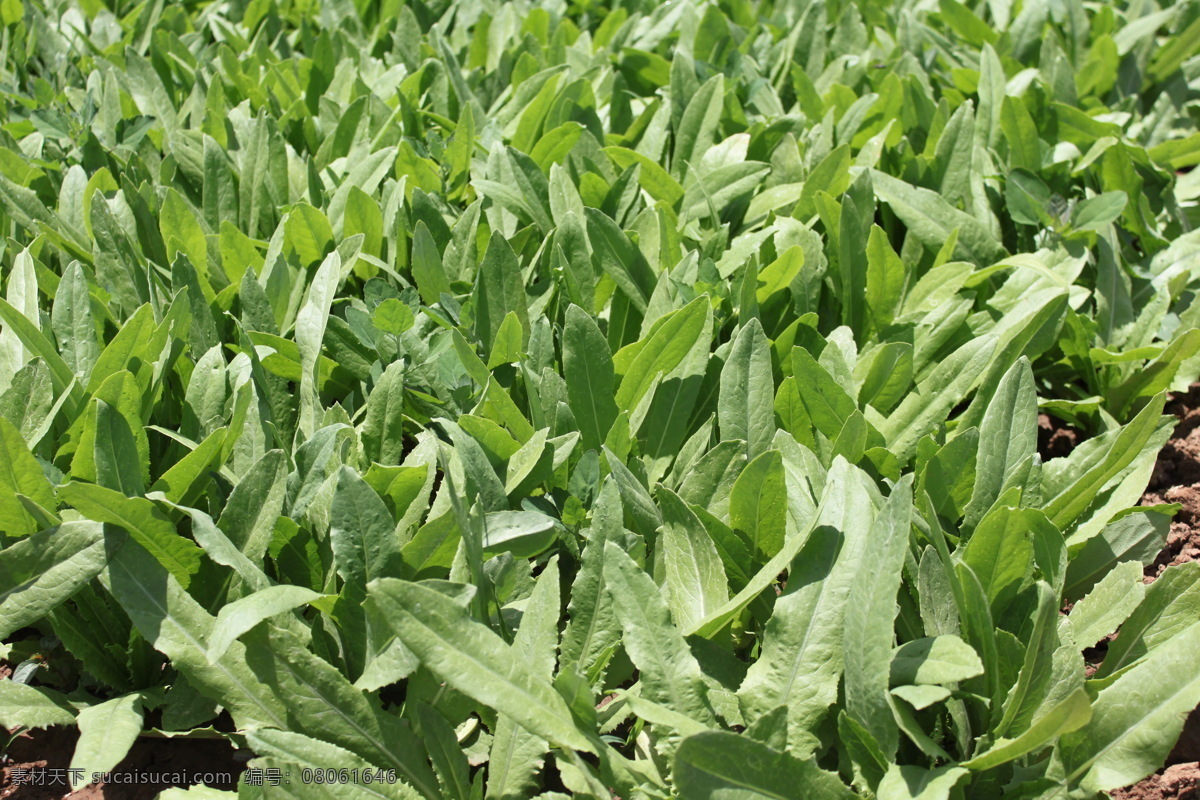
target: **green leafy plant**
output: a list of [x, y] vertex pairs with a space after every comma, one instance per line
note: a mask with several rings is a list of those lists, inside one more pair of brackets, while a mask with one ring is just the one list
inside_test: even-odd
[[[0, 624], [14, 676], [0, 682], [0, 719], [9, 729], [77, 725], [73, 766], [100, 773], [118, 764], [144, 731], [227, 738], [259, 767], [360, 770], [382, 778], [340, 787], [291, 781], [287, 797], [638, 797], [1086, 798], [1138, 780], [1161, 766], [1200, 694], [1199, 570], [1179, 565], [1145, 586], [1141, 571], [1161, 550], [1175, 506], [1138, 506], [1171, 425], [1164, 399], [1200, 376], [1196, 187], [1197, 4], [724, 2], [714, 3], [275, 2], [144, 4], [2, 2], [5, 95], [0, 133], [0, 263]], [[1043, 462], [1036, 449], [1039, 410], [1091, 434], [1068, 456]], [[1120, 630], [1094, 675], [1082, 652]], [[283, 790], [242, 784], [238, 796], [269, 797]]]

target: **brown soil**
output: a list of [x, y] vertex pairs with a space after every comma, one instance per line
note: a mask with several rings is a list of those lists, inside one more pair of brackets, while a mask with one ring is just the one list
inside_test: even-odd
[[1200, 559], [1200, 384], [1194, 384], [1186, 394], [1174, 395], [1166, 410], [1181, 419], [1172, 436], [1161, 452], [1142, 503], [1148, 505], [1163, 503], [1179, 503], [1183, 506], [1172, 523], [1166, 547], [1146, 572], [1148, 578], [1157, 577], [1166, 567]]
[[[1182, 507], [1171, 525], [1166, 547], [1145, 571], [1147, 582], [1154, 580], [1169, 566], [1200, 560], [1200, 383], [1192, 385], [1186, 393], [1173, 395], [1165, 409], [1179, 418], [1179, 422], [1171, 438], [1161, 451], [1142, 504], [1180, 503]], [[1167, 759], [1165, 768], [1135, 785], [1110, 793], [1114, 800], [1181, 800], [1200, 797], [1200, 707], [1190, 714], [1179, 741]]]
[[1054, 417], [1041, 412], [1038, 416], [1038, 451], [1043, 461], [1068, 455], [1074, 448], [1087, 437], [1084, 433]]
[[1111, 797], [1115, 800], [1191, 800], [1197, 797], [1197, 787], [1200, 782], [1200, 764], [1192, 763], [1185, 763], [1171, 766], [1133, 786], [1111, 792]]
[[1115, 638], [1115, 634], [1109, 634], [1104, 639], [1092, 646], [1084, 649], [1083, 654], [1085, 665], [1085, 676], [1090, 679], [1097, 670], [1107, 653], [1110, 642]]
[[1186, 723], [1182, 734], [1174, 749], [1168, 759], [1168, 763], [1196, 762], [1200, 767], [1200, 707], [1191, 713]]
[[[19, 737], [9, 749], [8, 758], [0, 777], [0, 798], [7, 800], [58, 800], [65, 797], [74, 800], [152, 800], [163, 790], [171, 786], [187, 786], [202, 782], [216, 789], [234, 790], [245, 763], [234, 758], [235, 750], [229, 742], [219, 739], [188, 739], [140, 738], [126, 757], [110, 772], [122, 775], [129, 783], [120, 782], [92, 784], [68, 793], [69, 778], [65, 772], [70, 763], [78, 735], [74, 729], [55, 727], [49, 729], [32, 731]], [[31, 785], [27, 776], [36, 775], [47, 784], [58, 778], [66, 782], [53, 785]]]

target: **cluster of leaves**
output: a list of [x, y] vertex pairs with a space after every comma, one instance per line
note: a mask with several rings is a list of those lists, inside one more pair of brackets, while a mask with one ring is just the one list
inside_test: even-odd
[[[1174, 507], [1136, 507], [1170, 427], [1163, 398], [1200, 374], [1199, 179], [1177, 171], [1199, 162], [1200, 3], [1009, 0], [874, 3], [424, 0], [231, 0], [206, 4], [85, 0], [4, 0], [0, 198], [4, 300], [0, 304], [0, 633], [15, 675], [0, 683], [0, 721], [10, 727], [79, 726], [74, 767], [110, 769], [141, 734], [223, 736], [294, 777], [289, 787], [241, 786], [238, 797], [676, 797], [1085, 798], [1143, 777], [1161, 764], [1200, 694], [1200, 563], [1171, 568], [1147, 588], [1141, 570], [1161, 548]], [[1042, 462], [1035, 447], [1039, 407], [1091, 435], [1067, 457]], [[303, 767], [394, 771], [397, 780], [334, 786], [296, 781]], [[1086, 673], [1082, 651], [1121, 628], [1095, 674]]]

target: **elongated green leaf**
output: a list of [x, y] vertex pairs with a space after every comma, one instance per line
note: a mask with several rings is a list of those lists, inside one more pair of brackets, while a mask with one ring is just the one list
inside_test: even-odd
[[[9, 303], [25, 317], [36, 328], [40, 328], [37, 277], [29, 250], [25, 249], [19, 253], [13, 261], [13, 266], [8, 278], [5, 294]], [[8, 388], [12, 377], [30, 360], [32, 354], [22, 343], [21, 339], [8, 325], [0, 330], [0, 388]]]
[[387, 465], [400, 464], [404, 449], [404, 388], [405, 366], [403, 361], [396, 361], [388, 366], [376, 384], [368, 399], [366, 417], [362, 430], [362, 440], [368, 456], [376, 463]]
[[676, 494], [664, 488], [660, 494], [664, 522], [659, 545], [662, 549], [665, 566], [666, 585], [671, 616], [677, 626], [689, 631], [728, 601], [729, 595], [724, 567], [715, 545], [700, 520]]
[[1067, 567], [1063, 592], [1066, 598], [1075, 599], [1084, 595], [1108, 572], [1124, 561], [1134, 561], [1144, 564], [1149, 563], [1165, 544], [1170, 522], [1168, 514], [1152, 511], [1138, 511], [1122, 516], [1102, 529], [1099, 534], [1087, 540], [1073, 555]]
[[423, 301], [429, 306], [438, 302], [441, 294], [450, 292], [450, 286], [437, 245], [424, 221], [418, 221], [413, 233], [412, 256], [412, 274]]
[[597, 209], [585, 208], [587, 234], [593, 248], [593, 263], [613, 279], [636, 309], [643, 313], [655, 286], [656, 278], [642, 253], [612, 219]]
[[477, 276], [474, 294], [475, 304], [475, 333], [480, 343], [490, 351], [497, 338], [507, 314], [514, 313], [520, 325], [523, 337], [529, 335], [530, 327], [525, 289], [516, 255], [510, 245], [502, 236], [492, 236]]
[[524, 727], [556, 745], [590, 752], [595, 747], [576, 727], [564, 702], [544, 679], [539, 678], [490, 630], [469, 618], [465, 609], [443, 594], [419, 585], [393, 579], [381, 579], [370, 584], [368, 601], [386, 618], [402, 642], [414, 652], [429, 669], [463, 693], [508, 715]]
[[7, 419], [0, 416], [0, 531], [11, 537], [27, 535], [39, 529], [38, 520], [31, 516], [17, 496], [23, 495], [44, 508], [53, 509], [56, 504], [53, 489], [37, 461], [27, 447], [21, 432]]
[[155, 491], [160, 491], [172, 502], [179, 504], [190, 504], [205, 487], [208, 479], [217, 474], [220, 468], [228, 429], [219, 428], [211, 433], [194, 449], [168, 469], [151, 487]]
[[1029, 728], [1019, 736], [1011, 740], [1000, 739], [984, 752], [963, 763], [966, 767], [980, 771], [990, 769], [1045, 746], [1058, 736], [1075, 731], [1088, 723], [1092, 715], [1092, 704], [1085, 690], [1078, 689], [1046, 712]]
[[519, 321], [515, 312], [509, 311], [505, 316], [499, 328], [496, 333], [496, 337], [491, 347], [486, 367], [491, 370], [503, 365], [517, 363], [521, 360], [524, 350], [523, 335]]
[[848, 596], [844, 627], [845, 691], [845, 709], [875, 740], [888, 758], [892, 758], [898, 746], [899, 735], [888, 701], [889, 671], [888, 658], [894, 646], [893, 613], [908, 545], [912, 499], [912, 479], [907, 475], [892, 491], [887, 503], [879, 512], [871, 528], [872, 555], [864, 562]]
[[977, 653], [959, 637], [952, 635], [941, 635], [909, 641], [897, 648], [891, 662], [890, 675], [892, 683], [903, 685], [911, 684], [918, 685], [956, 683], [981, 674], [984, 668]]
[[137, 739], [143, 724], [142, 700], [140, 694], [128, 694], [81, 710], [77, 718], [80, 736], [71, 759], [70, 768], [82, 770], [81, 780], [75, 782], [76, 789], [90, 782], [90, 776], [95, 772], [109, 772], [123, 760]]
[[278, 585], [265, 588], [222, 606], [219, 612], [209, 644], [208, 656], [210, 663], [215, 663], [224, 655], [233, 641], [263, 621], [318, 599], [321, 595], [307, 588], [298, 586]]
[[[1154, 648], [1169, 641], [1188, 627], [1200, 612], [1200, 566], [1192, 566], [1198, 562], [1190, 562], [1169, 569], [1145, 589], [1144, 598], [1133, 611], [1122, 627], [1122, 635], [1112, 642], [1109, 652], [1097, 672], [1097, 678], [1105, 678], [1134, 663], [1149, 653]], [[1109, 574], [1118, 574], [1119, 567]]]
[[1008, 174], [1005, 186], [1005, 199], [1014, 220], [1019, 223], [1027, 225], [1048, 226], [1053, 224], [1047, 208], [1051, 194], [1049, 187], [1033, 173], [1023, 169], [1016, 169]]
[[976, 464], [976, 477], [970, 500], [965, 511], [967, 525], [975, 525], [1005, 489], [1019, 482], [1027, 468], [1028, 461], [1036, 451], [1037, 421], [1037, 400], [1032, 369], [1028, 361], [1022, 357], [1005, 375], [988, 405], [980, 429], [980, 441]]
[[[268, 729], [249, 732], [247, 739], [254, 752], [264, 760], [280, 766], [291, 766], [297, 774], [304, 768], [323, 771], [335, 764], [337, 769], [358, 770], [360, 774], [369, 770], [374, 776], [382, 768], [343, 748], [317, 738], [294, 732]], [[382, 800], [413, 800], [421, 796], [403, 781], [385, 780], [322, 784], [315, 797], [378, 798]], [[300, 792], [308, 792], [301, 787]]]
[[1079, 730], [1064, 737], [1061, 746], [1068, 780], [1092, 791], [1116, 788], [1135, 782], [1157, 769], [1162, 763], [1181, 731], [1186, 713], [1200, 702], [1200, 677], [1191, 666], [1200, 644], [1200, 623], [1195, 623], [1148, 657], [1146, 661], [1123, 674], [1112, 684], [1100, 692], [1093, 704], [1091, 720]]
[[[431, 800], [440, 797], [434, 776], [425, 759], [420, 742], [400, 719], [383, 711], [377, 698], [353, 686], [339, 670], [310, 651], [301, 640], [287, 630], [265, 623], [247, 636], [247, 662], [279, 696], [287, 698], [288, 725], [279, 727], [322, 739], [351, 752], [380, 768], [392, 769]], [[235, 642], [230, 652], [242, 645]]]
[[319, 378], [318, 364], [334, 294], [340, 281], [341, 260], [336, 251], [325, 258], [315, 276], [307, 298], [296, 319], [296, 342], [301, 359], [299, 422], [301, 432], [310, 437], [315, 433], [320, 402], [318, 394]]
[[715, 719], [707, 698], [707, 692], [699, 664], [689, 649], [680, 630], [672, 621], [667, 605], [654, 582], [618, 545], [610, 541], [605, 545], [604, 576], [617, 617], [621, 622], [624, 646], [639, 669], [642, 695], [653, 702], [659, 703], [703, 724], [709, 724]]
[[58, 692], [17, 682], [10, 679], [0, 680], [0, 723], [8, 729], [19, 728], [42, 728], [54, 725], [73, 725], [77, 716], [68, 702]]
[[55, 338], [64, 361], [81, 380], [85, 380], [100, 354], [100, 347], [87, 279], [79, 262], [74, 260], [64, 272], [56, 293], [51, 318]]
[[850, 185], [850, 168], [852, 161], [852, 155], [849, 143], [840, 145], [829, 152], [813, 169], [804, 183], [800, 198], [794, 210], [794, 215], [801, 219], [808, 219], [816, 213], [815, 200], [818, 192], [824, 191], [834, 195], [841, 195]]
[[44, 361], [50, 369], [55, 394], [69, 391], [68, 398], [64, 408], [67, 414], [73, 417], [77, 415], [83, 399], [82, 388], [72, 380], [74, 376], [71, 368], [59, 354], [57, 350], [40, 330], [19, 311], [5, 300], [0, 298], [0, 321], [19, 338], [23, 346], [36, 356]]
[[88, 392], [95, 393], [104, 382], [124, 370], [134, 374], [144, 374], [141, 370], [158, 357], [165, 342], [166, 328], [159, 334], [159, 326], [155, 325], [153, 309], [148, 304], [139, 307], [102, 351], [91, 373], [87, 387]]
[[1165, 350], [1143, 369], [1139, 369], [1125, 381], [1110, 392], [1111, 400], [1118, 409], [1127, 410], [1140, 398], [1146, 397], [1168, 388], [1183, 364], [1200, 350], [1200, 329], [1193, 328], [1176, 337]]
[[747, 456], [751, 461], [768, 448], [775, 433], [773, 401], [773, 387], [769, 346], [758, 319], [753, 319], [737, 334], [721, 374], [718, 420], [722, 437], [726, 439], [740, 439], [746, 442]]
[[[505, 798], [521, 796], [533, 785], [537, 764], [545, 755], [547, 746], [545, 740], [517, 724], [510, 717], [504, 716], [498, 720], [494, 733], [489, 762], [487, 798]], [[558, 642], [559, 592], [559, 573], [557, 561], [553, 559], [539, 577], [512, 645], [513, 649], [543, 678], [549, 680], [554, 670], [555, 653]]]
[[674, 729], [681, 735], [691, 735], [705, 731], [707, 727], [686, 716], [674, 711], [667, 707], [646, 699], [634, 692], [622, 693], [620, 698], [626, 702], [633, 713], [643, 720], [657, 726]]
[[1037, 605], [1025, 645], [1024, 658], [1015, 683], [1009, 690], [1004, 702], [1001, 716], [994, 726], [995, 734], [999, 737], [1010, 731], [1023, 733], [1030, 725], [1034, 714], [1043, 704], [1049, 691], [1053, 673], [1051, 669], [1053, 654], [1059, 643], [1056, 631], [1057, 598], [1052, 589], [1045, 582], [1038, 582], [1036, 586], [1037, 592]]
[[690, 168], [695, 166], [711, 145], [720, 117], [724, 96], [724, 75], [718, 74], [703, 84], [690, 99], [680, 121], [672, 161], [672, 170], [681, 177], [687, 174]]
[[102, 400], [96, 400], [96, 425], [93, 456], [98, 484], [128, 497], [139, 497], [144, 494], [145, 487], [142, 481], [142, 468], [135, 439], [125, 417]]
[[757, 456], [738, 476], [732, 487], [729, 506], [730, 524], [746, 541], [753, 556], [763, 560], [773, 557], [782, 549], [787, 533], [788, 498], [782, 453], [772, 450]]
[[[732, 491], [737, 481], [745, 472], [745, 444], [739, 440], [729, 440], [719, 443], [698, 460], [680, 486], [679, 494], [686, 502], [706, 507], [708, 511], [722, 517], [727, 517], [732, 503]], [[769, 466], [771, 459], [762, 455], [763, 466]], [[759, 487], [747, 487], [753, 490]]]
[[207, 655], [215, 620], [186, 592], [178, 581], [139, 543], [131, 539], [117, 539], [109, 535], [107, 539], [109, 555], [106, 572], [107, 587], [148, 642], [170, 658], [175, 666], [187, 675], [189, 683], [205, 696], [218, 701], [230, 711], [237, 725], [247, 729], [263, 726], [286, 727], [283, 698], [273, 692], [249, 668], [245, 659], [246, 649], [236, 642], [217, 663], [209, 665]]
[[704, 331], [709, 312], [705, 298], [698, 298], [683, 308], [657, 321], [647, 340], [637, 343], [635, 354], [625, 369], [615, 398], [619, 409], [632, 410], [649, 389], [656, 375], [668, 373], [680, 364]]
[[655, 200], [659, 200], [673, 206], [684, 197], [683, 187], [660, 165], [643, 154], [621, 147], [605, 147], [604, 151], [621, 170], [626, 169], [636, 164], [639, 168], [639, 183]]
[[1028, 533], [1046, 522], [1043, 514], [1033, 509], [996, 508], [983, 519], [962, 552], [962, 559], [974, 572], [991, 603], [993, 616], [999, 617], [1017, 593], [1029, 572], [1034, 556], [1034, 547]]
[[1143, 568], [1139, 562], [1130, 561], [1119, 564], [1098, 583], [1087, 596], [1076, 602], [1066, 622], [1067, 632], [1080, 649], [1091, 647], [1117, 629], [1141, 603], [1145, 595], [1145, 586], [1142, 582]]
[[121, 526], [167, 570], [185, 590], [199, 568], [202, 550], [193, 542], [179, 535], [171, 521], [146, 498], [123, 496], [118, 492], [101, 486], [72, 482], [60, 487], [60, 497], [87, 517], [98, 522]]
[[799, 397], [815, 427], [828, 438], [835, 438], [843, 428], [846, 421], [856, 410], [856, 403], [845, 387], [839, 385], [832, 375], [803, 347], [794, 347], [791, 355], [792, 367], [797, 381], [802, 389], [799, 393]]
[[[948, 800], [956, 786], [969, 772], [961, 767], [947, 765], [936, 769], [928, 770], [917, 766], [892, 764], [878, 786], [878, 797], [882, 800]], [[948, 0], [942, 0], [943, 8]]]
[[399, 567], [399, 543], [396, 538], [392, 518], [381, 498], [351, 467], [343, 466], [337, 474], [337, 486], [331, 506], [330, 540], [338, 573], [346, 583], [364, 591], [367, 583], [378, 577], [385, 577]]
[[284, 504], [287, 472], [285, 454], [280, 450], [272, 450], [263, 454], [234, 488], [220, 516], [219, 526], [233, 544], [250, 559], [257, 560], [266, 552], [275, 524]]
[[444, 797], [460, 800], [468, 800], [471, 793], [468, 775], [469, 768], [464, 754], [456, 739], [454, 730], [442, 715], [427, 704], [419, 703], [415, 710], [415, 716], [419, 722], [421, 735], [440, 779]]
[[605, 656], [618, 643], [621, 627], [613, 609], [613, 602], [604, 585], [605, 543], [621, 544], [624, 532], [621, 496], [615, 478], [609, 477], [603, 483], [594, 505], [588, 543], [584, 549], [581, 564], [571, 588], [568, 610], [569, 619], [563, 634], [560, 661], [562, 671], [572, 668], [595, 679], [606, 665]]
[[1009, 254], [981, 222], [952, 206], [938, 195], [926, 189], [916, 187], [879, 171], [871, 170], [871, 178], [877, 194], [927, 248], [935, 251], [945, 243], [953, 229], [958, 231], [958, 254], [979, 266], [988, 266]]
[[682, 795], [691, 798], [719, 798], [731, 800], [756, 800], [763, 798], [786, 800], [800, 796], [817, 800], [849, 799], [856, 796], [835, 774], [822, 770], [811, 760], [801, 761], [743, 736], [723, 731], [713, 731], [696, 734], [685, 739], [676, 752], [674, 764], [675, 781]]
[[563, 334], [563, 369], [569, 404], [579, 426], [584, 448], [598, 450], [605, 440], [618, 412], [613, 396], [615, 383], [611, 354], [607, 342], [593, 319], [578, 306], [572, 305], [566, 311], [566, 322]]
[[770, 169], [769, 165], [759, 162], [743, 162], [725, 165], [703, 174], [692, 173], [695, 179], [689, 179], [682, 203], [682, 216], [688, 219], [706, 220], [726, 210], [730, 205], [762, 184]]
[[941, 422], [953, 407], [961, 401], [985, 370], [995, 348], [995, 341], [988, 335], [967, 342], [939, 364], [900, 404], [880, 429], [894, 455], [903, 463], [914, 453], [918, 440]]
[[0, 636], [7, 636], [20, 628], [36, 622], [61, 604], [103, 569], [105, 562], [105, 537], [103, 525], [97, 522], [72, 521], [36, 534], [0, 550]]
[[1091, 197], [1081, 202], [1072, 210], [1071, 223], [1077, 230], [1099, 230], [1120, 217], [1128, 202], [1128, 195], [1123, 191], [1112, 191]]
[[553, 518], [537, 512], [520, 511], [516, 512], [500, 511], [487, 514], [484, 521], [483, 550], [490, 554], [509, 552], [519, 558], [530, 558], [542, 552], [553, 544], [558, 535], [558, 528]]
[[817, 741], [812, 731], [835, 700], [844, 662], [844, 625], [847, 598], [854, 582], [873, 518], [873, 506], [855, 470], [840, 459], [831, 471], [825, 495], [813, 530], [790, 571], [786, 593], [780, 596], [765, 629], [761, 656], [750, 668], [738, 693], [748, 719], [754, 719], [783, 704], [788, 708], [788, 738], [793, 753], [815, 748]]
[[1050, 520], [1061, 529], [1066, 530], [1075, 522], [1077, 517], [1092, 501], [1105, 485], [1140, 454], [1142, 446], [1147, 442], [1156, 429], [1165, 401], [1165, 394], [1159, 394], [1144, 407], [1130, 423], [1123, 428], [1101, 460], [1081, 475], [1070, 485], [1047, 502], [1043, 508]]
[[875, 327], [881, 328], [891, 323], [901, 302], [908, 278], [903, 262], [890, 245], [883, 230], [872, 224], [867, 244], [866, 303]]

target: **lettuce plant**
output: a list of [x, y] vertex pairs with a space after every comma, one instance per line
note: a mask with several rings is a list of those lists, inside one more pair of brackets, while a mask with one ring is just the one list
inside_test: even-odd
[[[0, 449], [0, 625], [14, 676], [0, 682], [0, 719], [9, 729], [77, 725], [73, 767], [111, 770], [144, 733], [221, 737], [294, 778], [288, 786], [240, 786], [238, 797], [458, 798], [1091, 798], [1159, 768], [1200, 698], [1200, 570], [1184, 564], [1143, 585], [1177, 507], [1137, 505], [1171, 427], [1165, 396], [1200, 377], [1196, 162], [1197, 7], [1193, 4], [748, 2], [225, 1], [209, 4], [1, 2], [4, 102], [0, 138]], [[1036, 448], [1039, 410], [1091, 434], [1069, 456], [1043, 461]], [[346, 786], [297, 780], [327, 767], [354, 772]], [[1086, 664], [1083, 652], [1117, 632], [1101, 664]]]

